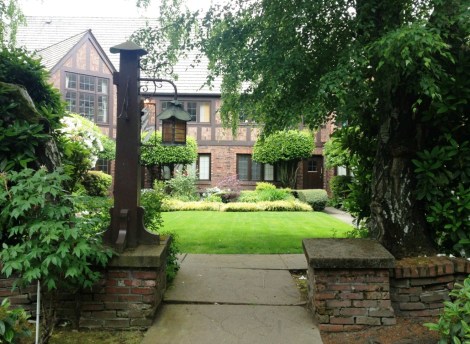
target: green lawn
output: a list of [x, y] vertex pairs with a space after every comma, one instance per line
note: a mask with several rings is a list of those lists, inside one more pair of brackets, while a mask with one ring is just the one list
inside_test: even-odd
[[181, 251], [186, 253], [237, 254], [249, 254], [302, 253], [302, 246], [301, 242], [303, 238], [344, 237], [353, 227], [326, 214], [319, 212], [244, 212], [181, 211], [179, 212], [167, 212], [161, 213], [164, 221], [163, 231], [169, 231], [177, 234], [179, 244]]

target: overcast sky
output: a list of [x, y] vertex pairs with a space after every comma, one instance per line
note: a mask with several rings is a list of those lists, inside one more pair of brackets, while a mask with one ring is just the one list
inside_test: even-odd
[[[137, 9], [136, 0], [19, 0], [20, 5], [24, 14], [28, 16], [72, 16], [105, 17], [138, 17], [144, 15], [148, 17], [154, 17], [158, 16], [158, 0], [152, 0], [153, 5], [145, 12]], [[188, 6], [191, 10], [202, 9], [208, 9], [212, 0], [187, 0]]]

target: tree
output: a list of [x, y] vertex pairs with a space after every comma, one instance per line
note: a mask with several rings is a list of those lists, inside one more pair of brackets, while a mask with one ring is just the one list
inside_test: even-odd
[[311, 156], [314, 146], [313, 136], [311, 132], [306, 131], [288, 130], [273, 132], [271, 135], [258, 139], [253, 150], [253, 160], [259, 162], [278, 166], [280, 181], [283, 187], [296, 188], [297, 173], [300, 160]]
[[[336, 1], [238, 1], [223, 6], [215, 6], [205, 15], [199, 32], [199, 48], [209, 57], [211, 73], [208, 83], [216, 76], [223, 76], [221, 115], [226, 125], [236, 126], [239, 114], [249, 111], [249, 116], [262, 124], [267, 134], [302, 123], [314, 128], [322, 124], [329, 116], [334, 115], [337, 121], [359, 128], [365, 140], [349, 149], [366, 161], [372, 161], [365, 172], [370, 174], [369, 192], [370, 230], [396, 257], [435, 253], [434, 232], [426, 219], [427, 199], [419, 197], [415, 191], [418, 182], [413, 159], [419, 160], [419, 153], [439, 145], [447, 133], [451, 134], [459, 144], [470, 137], [468, 120], [470, 92], [469, 15], [467, 0], [428, 0], [422, 1], [404, 0], [382, 1], [378, 0]], [[463, 180], [462, 188], [469, 190], [468, 181]]]
[[[186, 141], [186, 145], [180, 145], [168, 146], [162, 144], [162, 140], [161, 133], [157, 132], [153, 132], [143, 144], [141, 150], [141, 161], [142, 165], [146, 166], [150, 173], [152, 185], [155, 179], [163, 179], [162, 173], [164, 165], [170, 167], [170, 173], [173, 177], [176, 165], [180, 164], [185, 165], [194, 163], [197, 158], [197, 145], [196, 140], [191, 137], [187, 137]], [[158, 168], [158, 175], [155, 174], [155, 168]]]
[[22, 12], [18, 5], [18, 0], [2, 0], [0, 3], [0, 45], [5, 47], [7, 46], [14, 47], [16, 40], [16, 35], [18, 26], [24, 24], [24, 17]]

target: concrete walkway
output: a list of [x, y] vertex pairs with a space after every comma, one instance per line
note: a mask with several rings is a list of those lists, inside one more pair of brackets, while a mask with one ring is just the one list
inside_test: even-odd
[[290, 343], [303, 344], [322, 344], [320, 334], [312, 316], [305, 307], [305, 300], [302, 300], [299, 292], [288, 270], [307, 269], [305, 255], [206, 255], [188, 254], [181, 257], [181, 268], [172, 286], [165, 293], [163, 305], [152, 327], [147, 331], [142, 344], [262, 344], [286, 344]]
[[354, 218], [348, 213], [333, 207], [326, 207], [323, 212], [336, 218], [351, 225], [356, 226], [354, 222]]

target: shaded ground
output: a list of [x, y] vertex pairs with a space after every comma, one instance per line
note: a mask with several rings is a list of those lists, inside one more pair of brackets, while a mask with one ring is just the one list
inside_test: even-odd
[[372, 327], [366, 330], [356, 332], [340, 333], [328, 333], [322, 332], [321, 335], [324, 344], [405, 344], [433, 344], [438, 342], [439, 338], [437, 333], [429, 330], [423, 326], [423, 323], [436, 321], [436, 319], [422, 319], [418, 320], [406, 318], [397, 318], [397, 324], [392, 326], [385, 326], [376, 328]]
[[[330, 333], [326, 332], [321, 332], [322, 341], [326, 344], [435, 344], [439, 339], [438, 333], [429, 330], [422, 325], [427, 322], [436, 322], [437, 318], [422, 318], [417, 320], [408, 318], [397, 318], [397, 324], [392, 326], [375, 327], [371, 327], [365, 330], [353, 332]], [[304, 299], [307, 300], [307, 285], [306, 272], [303, 270], [290, 271]]]
[[65, 330], [57, 330], [53, 335], [50, 341], [50, 344], [140, 344], [145, 333], [138, 331], [127, 331], [117, 332], [100, 330], [98, 331], [73, 331], [69, 329]]

